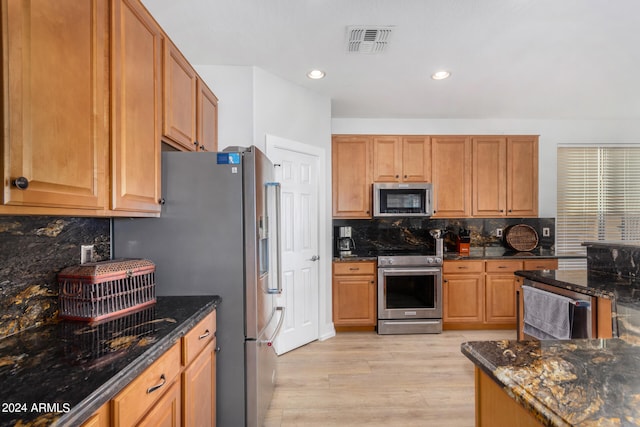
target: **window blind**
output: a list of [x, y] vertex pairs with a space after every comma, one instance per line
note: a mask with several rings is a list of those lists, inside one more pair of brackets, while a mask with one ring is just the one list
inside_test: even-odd
[[[557, 199], [556, 250], [558, 254], [577, 253], [586, 253], [586, 249], [581, 244], [585, 241], [610, 240], [640, 240], [640, 147], [636, 146], [562, 146], [558, 147]], [[560, 264], [563, 269], [586, 268], [586, 260], [561, 260]]]

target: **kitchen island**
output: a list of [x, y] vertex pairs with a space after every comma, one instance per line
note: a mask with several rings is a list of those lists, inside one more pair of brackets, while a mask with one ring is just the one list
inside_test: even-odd
[[[461, 352], [476, 365], [476, 425], [494, 427], [519, 425], [526, 426], [629, 426], [640, 425], [640, 347], [636, 339], [629, 340], [615, 338], [607, 339], [557, 341], [508, 341], [468, 342], [461, 345]], [[506, 417], [502, 423], [499, 417]]]
[[27, 330], [0, 340], [0, 426], [29, 425], [49, 425], [55, 422], [59, 425], [80, 425], [175, 345], [186, 334], [215, 310], [221, 299], [216, 296], [192, 296], [188, 297], [158, 297], [156, 304], [132, 314], [92, 325], [81, 322], [62, 321]]

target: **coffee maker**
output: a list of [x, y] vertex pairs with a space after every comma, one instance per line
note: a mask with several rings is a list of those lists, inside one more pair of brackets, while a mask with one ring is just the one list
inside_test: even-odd
[[339, 237], [337, 241], [337, 245], [338, 251], [340, 257], [347, 257], [354, 256], [352, 252], [355, 248], [355, 243], [351, 236], [352, 234], [352, 227], [348, 226], [340, 226], [339, 229]]

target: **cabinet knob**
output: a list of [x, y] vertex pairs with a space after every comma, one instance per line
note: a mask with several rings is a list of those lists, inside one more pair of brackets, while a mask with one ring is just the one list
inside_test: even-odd
[[511, 213], [512, 211], [513, 210], [509, 209], [508, 212]]
[[399, 178], [399, 175], [395, 175], [395, 178]]
[[25, 190], [29, 187], [29, 182], [27, 178], [21, 176], [11, 181], [11, 184], [21, 190]]
[[199, 142], [198, 141], [194, 141], [194, 143], [193, 143], [195, 147], [195, 149], [197, 149], [199, 145]]
[[408, 176], [406, 175], [404, 175], [405, 180]]
[[374, 284], [374, 280], [371, 280], [370, 283], [373, 284]]
[[502, 213], [505, 211], [502, 209], [500, 209], [500, 212]]
[[206, 151], [206, 149], [204, 145], [202, 144], [201, 143], [199, 147], [201, 151]]
[[161, 205], [165, 205], [166, 201], [165, 198], [160, 198], [158, 201], [159, 204]]

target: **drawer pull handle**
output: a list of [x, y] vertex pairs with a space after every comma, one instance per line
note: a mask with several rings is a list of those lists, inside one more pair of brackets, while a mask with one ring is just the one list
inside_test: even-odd
[[461, 269], [466, 269], [469, 267], [465, 266], [459, 266], [456, 268], [463, 270]]
[[500, 265], [499, 267], [498, 265], [498, 268], [503, 269], [507, 268], [507, 266]]
[[204, 334], [201, 335], [197, 338], [200, 340], [205, 338], [209, 336], [210, 335], [210, 331], [207, 329]]
[[154, 392], [164, 386], [166, 382], [166, 378], [164, 374], [163, 373], [160, 377], [161, 381], [160, 383], [147, 389], [147, 394], [150, 394]]
[[352, 267], [348, 269], [351, 271], [358, 271], [359, 269], [359, 267]]

